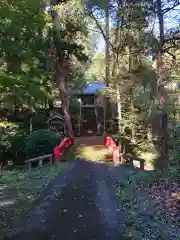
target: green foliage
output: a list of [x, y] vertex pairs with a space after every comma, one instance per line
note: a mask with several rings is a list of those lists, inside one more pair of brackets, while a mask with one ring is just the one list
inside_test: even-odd
[[18, 159], [19, 153], [24, 146], [24, 142], [26, 135], [27, 134], [23, 131], [19, 130], [17, 125], [13, 123], [7, 122], [1, 122], [0, 127], [1, 134], [0, 135], [0, 145], [1, 163], [6, 164], [7, 160], [11, 160], [17, 163], [20, 159]]
[[0, 85], [1, 99], [10, 107], [13, 98], [17, 106], [20, 103], [26, 104], [32, 101], [42, 101], [48, 96], [48, 80], [49, 72], [45, 69], [44, 62], [48, 48], [47, 41], [44, 40], [43, 34], [47, 19], [45, 14], [42, 10], [44, 6], [43, 1], [30, 0], [30, 1], [24, 0], [26, 1], [16, 2], [3, 1], [0, 12], [0, 26], [1, 38], [0, 71]]
[[[48, 2], [43, 0], [38, 1], [34, 0], [14, 1], [1, 1], [0, 18], [0, 34], [1, 38], [0, 63], [0, 100], [2, 108], [7, 108], [7, 114], [1, 113], [1, 119], [14, 119], [11, 121], [19, 121], [22, 131], [29, 132], [31, 122], [33, 130], [44, 129], [47, 127], [47, 117], [46, 113], [36, 111], [33, 117], [31, 113], [35, 107], [38, 106], [46, 108], [48, 104], [48, 99], [54, 100], [53, 89], [57, 87], [52, 81], [55, 75], [57, 59], [63, 63], [68, 62], [63, 72], [69, 80], [68, 87], [80, 87], [84, 82], [83, 78], [84, 66], [80, 65], [78, 61], [85, 62], [88, 58], [84, 50], [87, 32], [85, 27], [86, 19], [84, 15], [82, 4], [78, 1], [72, 1], [68, 3], [64, 3], [54, 7], [57, 17], [52, 21], [51, 13], [45, 10]], [[21, 134], [19, 130], [15, 131], [11, 134], [7, 131], [3, 134], [1, 143], [3, 155], [6, 153], [6, 158], [14, 159], [11, 153], [19, 152], [19, 142]], [[48, 150], [48, 143], [45, 147], [45, 152], [52, 152], [52, 148], [49, 143], [50, 150]], [[24, 113], [27, 109], [31, 116]], [[36, 149], [39, 154], [44, 150]], [[26, 156], [28, 157], [36, 153], [32, 150], [33, 153]], [[21, 119], [17, 119], [17, 115], [21, 115]], [[90, 49], [90, 43], [86, 49]], [[52, 147], [55, 144], [52, 139]], [[17, 151], [14, 149], [17, 144]], [[21, 146], [21, 151], [25, 150]]]
[[14, 123], [5, 121], [1, 121], [3, 122], [0, 122], [0, 125], [1, 131], [5, 131], [5, 129], [12, 129], [10, 130], [14, 129], [17, 129], [17, 125]]
[[37, 110], [32, 118], [32, 125], [33, 131], [40, 129], [45, 129], [47, 128], [47, 124], [48, 116], [47, 110], [38, 110], [38, 112]]
[[24, 152], [26, 156], [26, 159], [30, 159], [31, 158], [40, 156], [52, 153], [55, 146], [59, 145], [59, 144], [63, 137], [62, 136], [62, 135], [56, 133], [45, 129], [41, 129], [31, 133], [26, 139], [25, 145]]
[[91, 60], [91, 63], [86, 73], [87, 78], [92, 81], [96, 80], [101, 81], [105, 78], [105, 56], [104, 52], [97, 52], [93, 57]]
[[55, 58], [57, 56], [62, 60], [69, 59], [70, 56], [74, 56], [78, 61], [87, 61], [88, 57], [84, 51], [84, 47], [81, 40], [79, 45], [79, 40], [85, 36], [89, 32], [86, 32], [85, 25], [85, 23], [86, 25], [84, 12], [82, 6], [79, 2], [75, 1], [69, 1], [71, 2], [61, 4], [55, 7], [56, 15], [56, 16], [54, 20], [54, 27], [52, 31], [53, 37], [53, 41], [56, 48]]
[[135, 151], [137, 155], [141, 155], [143, 153], [149, 153], [147, 152], [157, 154], [157, 150], [155, 148], [153, 144], [147, 141], [140, 141], [137, 145], [136, 144]]
[[175, 157], [174, 161], [175, 159], [175, 164], [173, 165], [176, 165], [177, 169], [179, 168], [180, 164], [180, 125], [175, 125], [177, 126], [173, 129], [174, 133], [174, 143], [175, 141], [174, 146], [174, 150], [172, 151], [175, 151]]
[[122, 141], [122, 136], [119, 134], [113, 134], [112, 137], [116, 144], [117, 145], [119, 145]]
[[[1, 225], [1, 235], [0, 239], [6, 239], [10, 229], [17, 225], [23, 214], [25, 217], [28, 213], [36, 203], [36, 201], [40, 195], [51, 181], [59, 175], [63, 173], [64, 169], [67, 167], [68, 163], [59, 163], [51, 165], [48, 164], [38, 168], [33, 168], [30, 172], [27, 168], [19, 170], [5, 171], [1, 172], [0, 183], [1, 186], [5, 186], [10, 187], [11, 191], [8, 191], [8, 199], [11, 195], [11, 200], [16, 199], [16, 204], [9, 204], [7, 209], [7, 205], [1, 205], [0, 223]], [[4, 197], [7, 197], [4, 192]]]
[[[176, 164], [172, 164], [172, 166], [169, 166], [169, 170], [168, 168], [169, 172], [168, 171], [169, 175], [171, 178], [179, 181], [180, 177], [180, 168], [176, 166], [178, 165]], [[180, 161], [178, 157], [179, 156], [176, 156], [178, 161]]]
[[174, 134], [176, 138], [180, 137], [180, 125], [176, 125], [174, 129]]
[[104, 9], [108, 6], [108, 2], [110, 1], [106, 0], [89, 0], [89, 4], [93, 6], [98, 6], [100, 8]]
[[[127, 179], [119, 184], [117, 192], [117, 196], [125, 213], [125, 224], [124, 233], [125, 239], [145, 239], [171, 239], [171, 236], [177, 236], [179, 232], [179, 227], [178, 220], [172, 212], [178, 214], [178, 208], [175, 207], [175, 202], [179, 200], [173, 199], [172, 203], [170, 203], [172, 199], [172, 194], [176, 195], [176, 193], [178, 197], [179, 187], [178, 180], [170, 177], [165, 177], [159, 172], [153, 172], [149, 173], [141, 172], [134, 172], [134, 174], [129, 175]], [[173, 221], [174, 226], [172, 227], [171, 221]], [[167, 207], [166, 203], [169, 203]]]

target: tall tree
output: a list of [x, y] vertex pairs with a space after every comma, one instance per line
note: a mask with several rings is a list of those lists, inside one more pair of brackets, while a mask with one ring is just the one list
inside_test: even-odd
[[49, 96], [49, 81], [51, 77], [51, 72], [46, 67], [46, 63], [48, 47], [47, 43], [45, 40], [44, 32], [46, 27], [46, 15], [44, 11], [45, 7], [43, 0], [38, 2], [34, 0], [26, 1], [27, 0], [15, 2], [7, 1], [1, 1], [0, 16], [0, 36], [1, 40], [0, 45], [0, 82], [1, 100], [8, 108], [10, 111], [11, 106], [14, 106], [14, 112], [20, 106], [33, 106], [35, 102], [43, 103]]
[[180, 4], [179, 0], [176, 1], [156, 0], [153, 6], [155, 14], [154, 15], [158, 17], [159, 31], [159, 35], [156, 41], [156, 46], [154, 49], [154, 62], [153, 66], [157, 73], [157, 77], [155, 97], [157, 101], [157, 107], [161, 111], [160, 128], [161, 129], [160, 134], [160, 144], [161, 148], [160, 152], [161, 164], [161, 168], [167, 169], [168, 149], [168, 113], [165, 104], [165, 84], [167, 84], [167, 80], [169, 75], [171, 71], [171, 64], [167, 65], [166, 63], [167, 57], [165, 56], [170, 55], [173, 61], [175, 60], [176, 56], [171, 53], [171, 49], [177, 48], [177, 42], [180, 39], [178, 35], [180, 30], [176, 29], [172, 29], [169, 33], [165, 28], [165, 18], [169, 12], [173, 10]]
[[85, 61], [88, 59], [84, 51], [83, 45], [78, 44], [78, 39], [86, 34], [84, 26], [85, 26], [85, 22], [83, 18], [83, 10], [80, 3], [76, 1], [72, 1], [67, 3], [61, 3], [53, 7], [53, 23], [54, 21], [53, 30], [53, 42], [55, 62], [55, 69], [56, 75], [55, 73], [56, 82], [59, 88], [60, 92], [60, 97], [64, 114], [65, 122], [66, 122], [68, 135], [73, 136], [72, 124], [69, 109], [69, 101], [68, 84], [68, 80], [70, 76], [71, 69], [72, 63], [72, 57], [74, 56], [80, 61]]

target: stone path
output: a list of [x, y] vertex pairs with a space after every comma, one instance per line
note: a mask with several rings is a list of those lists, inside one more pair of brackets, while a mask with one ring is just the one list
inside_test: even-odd
[[120, 210], [115, 197], [115, 189], [113, 189], [113, 177], [109, 169], [108, 165], [80, 160], [71, 163], [69, 168], [65, 172], [63, 176], [59, 176], [54, 180], [41, 197], [37, 206], [27, 217], [23, 219], [19, 226], [11, 231], [6, 239], [21, 240], [58, 240], [62, 239], [67, 240], [78, 240], [82, 239], [91, 240], [104, 240], [108, 239], [115, 240], [115, 239], [119, 240], [123, 239], [122, 234], [124, 218], [123, 217], [123, 212]]

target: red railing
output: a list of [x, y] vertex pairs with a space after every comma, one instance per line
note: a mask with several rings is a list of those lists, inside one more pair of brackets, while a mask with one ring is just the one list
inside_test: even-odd
[[61, 158], [64, 153], [65, 149], [66, 149], [74, 144], [74, 139], [71, 137], [68, 137], [64, 138], [58, 146], [54, 148], [54, 162], [58, 162], [61, 161]]
[[111, 138], [113, 137], [107, 136], [105, 138], [104, 144], [108, 149], [110, 153], [111, 155], [112, 153], [112, 158], [114, 163], [120, 163], [121, 159], [121, 145], [117, 146], [116, 145], [113, 139]]

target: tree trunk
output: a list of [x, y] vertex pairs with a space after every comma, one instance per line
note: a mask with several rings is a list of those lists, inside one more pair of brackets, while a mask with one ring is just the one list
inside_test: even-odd
[[122, 106], [120, 93], [119, 86], [117, 83], [117, 105], [118, 119], [118, 129], [120, 134], [121, 130], [121, 126], [122, 114]]
[[[150, 123], [149, 125], [147, 118], [148, 120], [148, 115], [147, 117], [148, 113], [145, 118], [145, 122], [144, 126], [145, 124], [146, 134], [148, 142], [152, 142], [152, 129]], [[145, 108], [144, 106], [145, 110], [144, 110], [147, 114], [148, 108], [148, 101], [147, 94], [148, 96], [147, 92], [147, 88], [145, 87], [148, 87], [144, 85], [143, 87], [144, 95], [144, 104]]]
[[[119, 52], [120, 50], [118, 46], [120, 39], [120, 27], [122, 30], [123, 24], [123, 17], [122, 15], [120, 19], [120, 15], [118, 13], [117, 18], [117, 25], [116, 30], [115, 37], [113, 45], [116, 49], [116, 52], [114, 52], [112, 68], [111, 76], [115, 79], [116, 89], [117, 106], [117, 110], [116, 114], [118, 114], [118, 128], [119, 132], [121, 132], [121, 128], [122, 112], [122, 106], [120, 90], [118, 75], [119, 59]], [[121, 2], [120, 4], [118, 7], [120, 8], [120, 6], [123, 7]]]
[[48, 104], [50, 112], [52, 109], [53, 111], [54, 106], [53, 103], [53, 99], [48, 98]]
[[105, 54], [106, 62], [106, 82], [107, 86], [109, 86], [110, 76], [110, 72], [109, 57], [110, 50], [109, 37], [109, 0], [107, 0], [106, 10], [105, 10], [106, 26], [106, 56]]
[[132, 143], [135, 144], [136, 142], [136, 138], [135, 137], [136, 133], [134, 121], [135, 121], [134, 117], [135, 113], [134, 105], [133, 92], [133, 88], [131, 92], [131, 94], [132, 98], [131, 96], [131, 120], [133, 124], [132, 130], [131, 131]]
[[61, 68], [63, 64], [58, 63], [57, 75], [58, 85], [60, 93], [60, 97], [62, 105], [62, 109], [64, 114], [64, 118], [67, 129], [67, 134], [72, 137], [73, 136], [73, 132], [71, 118], [69, 108], [69, 99], [67, 93], [66, 85], [65, 76]]
[[[135, 135], [134, 118], [135, 111], [134, 106], [134, 102], [133, 95], [134, 93], [132, 88], [131, 91], [131, 100], [130, 104], [131, 114], [131, 119], [133, 126], [131, 130], [131, 139], [133, 144], [137, 143], [136, 142]], [[129, 80], [131, 79], [132, 65], [132, 54], [130, 46], [129, 49], [129, 54], [128, 63], [129, 67], [128, 65], [129, 76]]]
[[160, 136], [160, 145], [162, 146], [161, 149], [160, 153], [161, 161], [161, 168], [163, 169], [167, 169], [168, 146], [168, 119], [167, 114], [165, 110], [164, 103], [164, 96], [165, 92], [164, 85], [164, 77], [165, 79], [164, 73], [165, 75], [164, 71], [163, 66], [164, 68], [163, 57], [164, 35], [164, 19], [162, 9], [162, 4], [161, 0], [157, 0], [157, 14], [159, 22], [159, 26], [160, 36], [158, 53], [157, 60], [157, 70], [158, 74], [157, 87], [157, 95], [159, 103], [159, 105], [162, 110], [162, 119], [161, 124], [162, 132], [162, 136]]
[[[105, 70], [106, 86], [109, 86], [110, 82], [110, 68], [109, 55], [110, 51], [109, 36], [109, 0], [107, 0], [107, 3], [105, 11], [105, 18], [106, 26], [105, 31], [106, 31], [105, 35], [106, 37], [105, 56], [106, 67]], [[106, 103], [106, 116], [105, 118], [107, 123], [108, 120], [111, 116], [111, 105], [110, 100], [111, 99], [107, 98]]]

